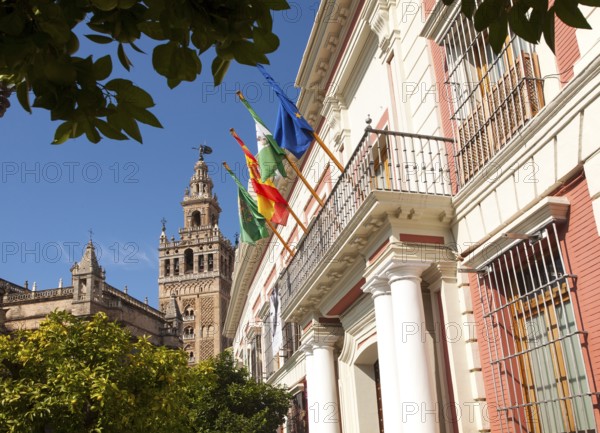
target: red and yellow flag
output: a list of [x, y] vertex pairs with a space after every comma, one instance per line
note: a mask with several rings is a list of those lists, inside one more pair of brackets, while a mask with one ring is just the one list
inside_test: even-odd
[[286, 225], [289, 214], [287, 201], [280, 193], [270, 179], [262, 182], [258, 162], [254, 156], [236, 132], [232, 129], [230, 132], [241, 147], [245, 155], [252, 185], [257, 197], [258, 211], [269, 221], [282, 225]]

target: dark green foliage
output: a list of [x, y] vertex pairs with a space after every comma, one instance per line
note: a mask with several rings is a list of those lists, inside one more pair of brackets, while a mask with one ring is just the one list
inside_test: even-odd
[[[285, 0], [67, 0], [0, 0], [0, 85], [16, 91], [20, 105], [30, 113], [32, 107], [48, 109], [52, 120], [62, 120], [55, 134], [54, 145], [84, 134], [94, 144], [104, 136], [118, 140], [131, 138], [142, 141], [138, 126], [139, 121], [160, 128], [160, 122], [146, 110], [155, 104], [149, 94], [133, 84], [112, 86], [113, 55], [127, 71], [133, 65], [127, 54], [130, 48], [142, 52], [134, 42], [145, 36], [160, 42], [153, 48], [152, 63], [155, 70], [166, 78], [171, 89], [184, 81], [194, 81], [202, 71], [201, 54], [211, 47], [216, 47], [216, 56], [211, 64], [215, 85], [221, 82], [231, 61], [252, 65], [269, 62], [265, 55], [277, 49], [280, 40], [272, 32], [272, 11], [290, 8]], [[78, 57], [79, 40], [73, 30], [79, 25], [88, 27], [93, 33], [84, 35], [92, 42], [115, 47], [112, 55], [95, 60], [91, 55]], [[145, 104], [134, 101], [126, 102], [122, 91], [144, 94]], [[0, 111], [7, 105], [0, 100]]]

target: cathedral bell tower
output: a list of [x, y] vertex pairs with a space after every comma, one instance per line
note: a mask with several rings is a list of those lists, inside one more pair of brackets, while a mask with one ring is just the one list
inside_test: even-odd
[[159, 254], [159, 304], [162, 311], [166, 313], [173, 296], [176, 300], [182, 317], [181, 336], [191, 364], [219, 353], [229, 346], [230, 342], [221, 335], [229, 300], [234, 257], [233, 247], [228, 239], [223, 236], [218, 225], [221, 210], [216, 195], [212, 193], [213, 183], [208, 173], [208, 168], [203, 155], [210, 153], [210, 147], [200, 145], [200, 156], [194, 167], [194, 173], [186, 190], [181, 204], [184, 218], [183, 227], [179, 229], [179, 239], [168, 239], [164, 219], [160, 237]]

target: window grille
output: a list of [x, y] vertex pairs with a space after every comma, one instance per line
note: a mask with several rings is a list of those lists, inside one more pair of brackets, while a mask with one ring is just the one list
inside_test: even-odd
[[298, 393], [292, 398], [289, 411], [288, 409], [286, 424], [286, 431], [289, 433], [307, 433], [308, 431], [307, 407], [306, 398], [306, 393], [303, 391]]
[[577, 308], [572, 299], [572, 287], [575, 276], [567, 273], [556, 227], [554, 223], [540, 232], [538, 237], [523, 241], [495, 258], [478, 277], [478, 283], [487, 348], [489, 353], [498, 421], [502, 432], [596, 432], [591, 398], [592, 394], [587, 377], [580, 341], [586, 333], [579, 329], [575, 319]]
[[455, 140], [455, 156], [458, 180], [462, 186], [476, 175], [493, 156], [544, 106], [543, 87], [537, 56], [532, 45], [513, 35], [508, 37], [500, 53], [495, 56], [488, 41], [488, 31], [477, 33], [471, 21], [459, 15], [442, 42], [447, 56], [444, 64], [447, 98], [450, 104], [451, 121]]

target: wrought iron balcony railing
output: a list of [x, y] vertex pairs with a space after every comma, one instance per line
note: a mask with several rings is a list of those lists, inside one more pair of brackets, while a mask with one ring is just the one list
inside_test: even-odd
[[500, 53], [495, 54], [488, 41], [489, 37], [487, 32], [476, 32], [473, 22], [460, 16], [454, 22], [444, 39], [443, 45], [446, 51], [446, 92], [451, 114], [451, 122], [456, 143], [454, 152], [458, 186], [462, 187], [484, 169], [487, 164], [545, 105], [542, 76], [534, 46], [513, 35], [508, 37]]
[[309, 230], [298, 243], [294, 257], [280, 275], [277, 283], [280, 288], [281, 303], [283, 311], [301, 291], [308, 278], [332, 251], [337, 240], [343, 237], [343, 233], [371, 193], [375, 191], [387, 191], [417, 194], [451, 195], [450, 173], [447, 163], [447, 143], [453, 143], [453, 139], [367, 128], [359, 144], [333, 188], [325, 203], [309, 226]]

